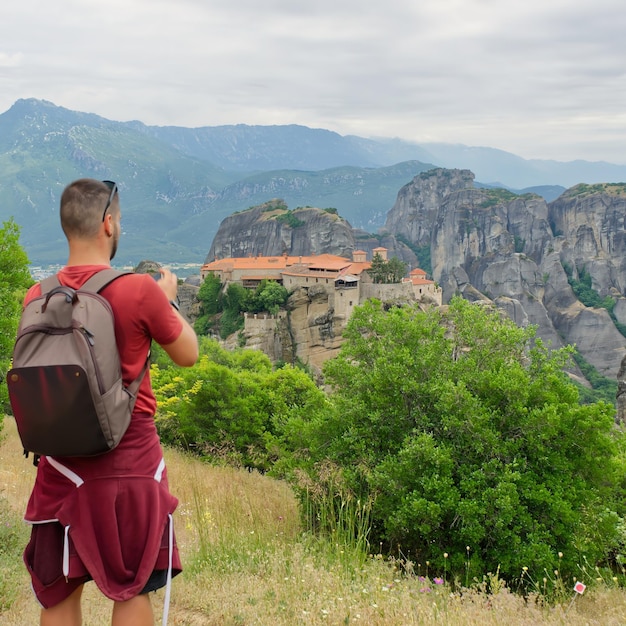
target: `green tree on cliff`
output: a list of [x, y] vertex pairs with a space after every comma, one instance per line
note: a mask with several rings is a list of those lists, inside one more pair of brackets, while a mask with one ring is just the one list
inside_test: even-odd
[[221, 297], [220, 298], [222, 284], [219, 279], [215, 274], [210, 272], [200, 286], [197, 296], [200, 304], [200, 314], [195, 323], [195, 330], [198, 335], [202, 335], [206, 334], [213, 324], [213, 318], [222, 310]]
[[370, 269], [367, 271], [374, 283], [382, 284], [395, 283], [399, 283], [406, 274], [407, 265], [399, 259], [395, 257], [387, 261], [377, 252], [373, 257]]

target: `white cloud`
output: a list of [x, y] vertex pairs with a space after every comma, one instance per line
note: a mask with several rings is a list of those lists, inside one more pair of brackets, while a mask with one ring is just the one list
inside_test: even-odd
[[262, 124], [296, 123], [366, 136], [396, 136], [419, 141], [440, 141], [497, 147], [528, 157], [601, 159], [626, 163], [623, 147], [626, 125], [622, 111], [625, 100], [626, 16], [620, 0], [553, 0], [549, 2], [534, 0], [373, 0], [369, 3], [353, 0], [320, 0], [313, 2], [239, 0], [194, 0], [170, 1], [126, 0], [58, 0], [53, 4], [22, 0], [0, 24], [0, 110], [6, 110], [19, 97], [41, 97], [63, 106], [121, 120], [139, 119], [149, 124], [195, 126], [235, 123]]

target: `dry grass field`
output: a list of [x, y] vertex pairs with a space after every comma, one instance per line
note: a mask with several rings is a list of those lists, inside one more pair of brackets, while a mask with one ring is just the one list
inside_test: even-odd
[[[626, 625], [626, 591], [608, 581], [591, 585], [583, 595], [578, 595], [564, 583], [562, 602], [550, 606], [533, 597], [526, 600], [511, 592], [495, 576], [484, 575], [493, 592], [488, 594], [479, 587], [454, 593], [431, 572], [432, 579], [408, 574], [399, 562], [395, 564], [379, 555], [362, 555], [339, 541], [314, 539], [301, 531], [296, 503], [287, 485], [258, 474], [226, 468], [210, 467], [170, 449], [166, 453], [171, 488], [181, 502], [176, 514], [177, 534], [186, 569], [173, 583], [169, 625], [217, 626], [262, 625], [266, 626], [321, 625], [483, 625]], [[23, 459], [13, 420], [6, 417], [0, 452], [0, 502], [5, 535], [25, 542], [28, 531], [20, 520], [35, 472], [31, 463]], [[38, 623], [38, 609], [17, 549], [0, 545], [0, 565], [3, 569], [3, 582], [0, 586], [0, 623], [4, 626], [31, 626]], [[108, 624], [111, 605], [91, 582], [84, 593], [84, 625], [102, 626]], [[163, 593], [153, 594], [156, 623], [160, 625]]]

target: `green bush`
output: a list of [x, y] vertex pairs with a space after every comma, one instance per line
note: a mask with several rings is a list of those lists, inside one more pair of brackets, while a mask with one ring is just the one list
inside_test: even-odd
[[301, 220], [290, 210], [286, 212], [276, 216], [274, 219], [278, 222], [286, 225], [293, 229], [303, 226], [305, 222]]
[[289, 294], [286, 288], [281, 285], [276, 281], [263, 279], [257, 287], [254, 292], [248, 292], [247, 297], [243, 306], [243, 310], [255, 313], [263, 311], [267, 311], [275, 315], [281, 307], [285, 307]]
[[520, 576], [523, 566], [535, 571], [559, 569], [573, 575], [584, 557], [594, 564], [607, 559], [619, 540], [617, 525], [621, 505], [616, 497], [618, 469], [617, 446], [623, 435], [614, 429], [612, 406], [603, 403], [581, 406], [577, 391], [562, 371], [572, 350], [564, 349], [550, 353], [534, 335], [534, 328], [520, 328], [483, 307], [455, 298], [446, 312], [437, 308], [422, 312], [416, 307], [393, 308], [385, 313], [380, 302], [372, 301], [356, 309], [345, 331], [345, 341], [338, 357], [325, 363], [325, 382], [331, 386], [333, 411], [309, 426], [308, 443], [301, 466], [314, 484], [324, 485], [324, 469], [330, 463], [341, 468], [345, 482], [361, 502], [373, 501], [371, 540], [408, 553], [413, 562], [428, 563], [460, 575], [499, 570], [509, 581]]
[[[0, 320], [0, 381], [4, 381], [10, 365], [12, 352], [22, 308], [23, 300], [26, 290], [33, 282], [28, 269], [28, 257], [19, 243], [20, 227], [12, 220], [3, 223], [0, 229], [0, 309], [2, 313]], [[0, 389], [0, 431], [4, 413], [10, 410], [6, 384], [1, 384]]]
[[167, 366], [161, 361], [152, 368], [153, 385], [159, 404], [157, 427], [164, 442], [193, 452], [212, 460], [265, 470], [269, 469], [272, 463], [282, 457], [284, 445], [302, 442], [302, 424], [325, 403], [325, 396], [303, 370], [289, 367], [273, 370], [270, 360], [261, 351], [240, 349], [230, 352], [222, 349], [216, 341], [202, 337], [200, 344], [201, 357], [195, 367], [183, 369]]

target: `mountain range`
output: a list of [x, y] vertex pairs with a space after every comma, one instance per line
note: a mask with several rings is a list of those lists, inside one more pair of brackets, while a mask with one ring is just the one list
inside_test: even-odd
[[383, 227], [400, 189], [418, 174], [437, 167], [470, 169], [476, 176], [475, 188], [501, 187], [520, 194], [531, 191], [550, 201], [575, 184], [626, 181], [626, 166], [601, 162], [528, 160], [493, 148], [443, 144], [416, 144], [398, 139], [375, 139], [341, 135], [328, 130], [293, 125], [275, 126], [236, 125], [194, 128], [148, 126], [139, 121], [117, 122], [89, 113], [72, 111], [43, 100], [21, 99], [0, 116], [0, 220], [14, 219], [21, 227], [21, 240], [33, 265], [63, 263], [67, 251], [58, 220], [58, 200], [66, 183], [84, 176], [117, 181], [120, 189], [124, 234], [118, 254], [119, 263], [136, 264], [147, 257], [164, 263], [204, 261], [219, 225], [226, 216], [279, 197], [291, 208], [310, 206], [336, 209], [352, 226], [372, 233]]

